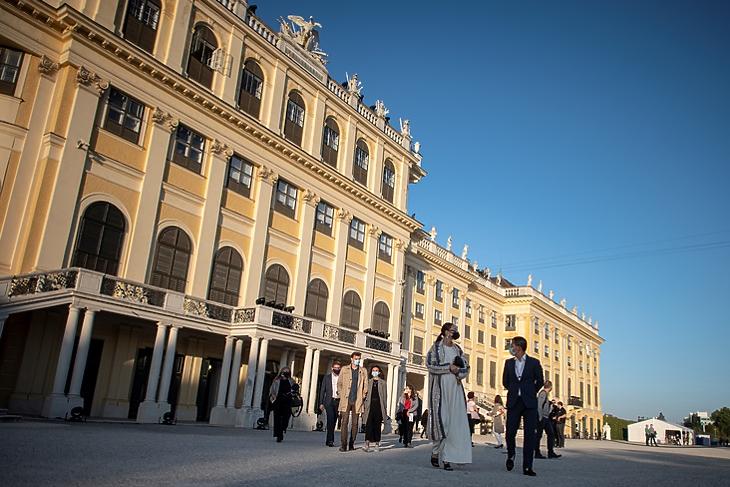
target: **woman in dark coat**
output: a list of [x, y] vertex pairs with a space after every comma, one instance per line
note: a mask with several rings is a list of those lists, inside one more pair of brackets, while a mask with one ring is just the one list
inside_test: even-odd
[[272, 403], [272, 407], [274, 416], [274, 430], [273, 434], [277, 442], [282, 442], [291, 417], [292, 401], [294, 395], [298, 395], [299, 391], [299, 386], [291, 377], [290, 369], [285, 366], [274, 380], [269, 391], [269, 398]]
[[365, 398], [363, 413], [363, 417], [365, 422], [365, 444], [364, 451], [370, 452], [370, 442], [375, 443], [375, 452], [379, 451], [379, 444], [381, 440], [382, 427], [383, 423], [387, 418], [386, 408], [387, 402], [387, 384], [384, 378], [380, 378], [381, 370], [379, 366], [373, 365], [371, 369], [371, 377], [368, 383], [367, 394]]

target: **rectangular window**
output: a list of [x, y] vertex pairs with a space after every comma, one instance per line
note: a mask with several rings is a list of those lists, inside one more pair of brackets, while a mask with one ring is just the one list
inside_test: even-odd
[[470, 325], [466, 324], [464, 326], [464, 338], [467, 339], [471, 339], [471, 329]]
[[470, 317], [472, 316], [472, 312], [471, 301], [470, 299], [466, 299], [465, 302], [465, 313], [466, 317]]
[[544, 345], [544, 356], [548, 358], [549, 358], [550, 354], [549, 351], [549, 347], [548, 345]]
[[434, 313], [434, 323], [437, 325], [441, 325], [442, 323], [442, 312], [439, 310], [435, 310]]
[[125, 39], [135, 44], [146, 51], [151, 53], [154, 47], [160, 12], [159, 6], [148, 0], [130, 0], [123, 29]]
[[535, 341], [534, 344], [534, 350], [535, 354], [539, 354], [539, 342]]
[[459, 308], [459, 290], [455, 287], [452, 291], [452, 307], [455, 308]]
[[497, 346], [497, 339], [496, 335], [490, 335], [490, 346], [494, 348], [498, 347]]
[[572, 367], [572, 359], [570, 355], [568, 355], [567, 358], [567, 365]]
[[483, 306], [480, 305], [479, 309], [478, 310], [478, 320], [480, 323], [484, 323], [485, 321], [484, 310]]
[[414, 336], [413, 349], [413, 353], [421, 355], [423, 354], [423, 337]]
[[553, 336], [554, 334], [554, 340], [555, 344], [559, 344], [559, 332], [557, 328], [554, 331]]
[[392, 237], [382, 232], [379, 238], [378, 253], [379, 260], [380, 259], [387, 262], [391, 262], [393, 241]]
[[510, 314], [512, 315], [506, 315], [505, 318], [505, 330], [508, 331], [515, 331], [516, 329], [516, 315]]
[[423, 303], [419, 303], [417, 302], [415, 306], [415, 314], [416, 318], [421, 318], [421, 320], [424, 316], [424, 310], [425, 308]]
[[173, 148], [172, 161], [199, 174], [202, 172], [202, 161], [205, 144], [205, 139], [202, 135], [182, 124], [180, 124], [177, 129]]
[[544, 328], [545, 338], [547, 340], [551, 339], [550, 338], [550, 332], [549, 325], [550, 324], [546, 323]]
[[439, 280], [437, 280], [435, 284], [435, 291], [436, 299], [439, 303], [443, 301], [443, 282]]
[[138, 142], [141, 128], [145, 105], [121, 91], [115, 88], [111, 88], [109, 92], [106, 117], [104, 125], [104, 129], [121, 137], [135, 144]]
[[295, 217], [297, 197], [298, 192], [297, 188], [283, 179], [279, 179], [277, 183], [275, 199], [275, 210], [291, 218]]
[[319, 232], [331, 236], [333, 227], [334, 208], [323, 201], [320, 201], [317, 206], [315, 220], [315, 229]]
[[539, 335], [540, 333], [540, 326], [539, 319], [535, 318], [534, 321], [534, 333], [535, 335]]
[[249, 198], [251, 189], [253, 169], [253, 165], [235, 153], [230, 159], [226, 186], [231, 190]]
[[424, 294], [425, 292], [425, 275], [422, 271], [418, 270], [416, 276], [416, 291], [420, 294]]
[[497, 315], [496, 311], [493, 310], [491, 313], [491, 324], [492, 328], [496, 329], [497, 327]]
[[482, 386], [483, 384], [484, 363], [483, 358], [479, 357], [477, 359], [477, 370], [476, 379], [477, 385]]
[[568, 350], [572, 350], [572, 341], [570, 335], [567, 340], [567, 348]]
[[485, 340], [485, 335], [483, 330], [478, 330], [478, 343], [483, 344], [484, 344]]
[[597, 407], [599, 404], [599, 398], [598, 387], [596, 386], [594, 386], [594, 402]]
[[361, 250], [362, 250], [364, 246], [365, 234], [365, 223], [356, 218], [353, 218], [350, 224], [349, 240], [349, 244]]
[[554, 352], [554, 358], [555, 360], [559, 360], [560, 359], [559, 352], [560, 351], [556, 350]]
[[510, 338], [506, 338], [505, 340], [505, 344], [504, 349], [505, 351], [509, 351], [511, 346], [511, 340]]
[[496, 362], [492, 361], [490, 361], [490, 377], [489, 382], [490, 388], [494, 389], [496, 386], [496, 372], [497, 366]]
[[459, 324], [459, 318], [456, 316], [452, 315], [451, 322], [453, 324], [458, 326]]

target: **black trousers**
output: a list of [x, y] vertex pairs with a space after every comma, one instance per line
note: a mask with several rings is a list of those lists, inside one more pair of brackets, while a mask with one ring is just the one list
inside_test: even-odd
[[414, 426], [414, 422], [408, 421], [407, 415], [403, 419], [399, 425], [399, 430], [403, 437], [403, 445], [409, 445], [412, 441], [413, 432]]
[[564, 431], [565, 427], [565, 423], [559, 422], [555, 423], [556, 437], [556, 446], [561, 447], [559, 448], [564, 448], [565, 444], [565, 436]]
[[538, 424], [537, 426], [536, 433], [535, 452], [536, 454], [540, 452], [540, 443], [542, 438], [543, 430], [547, 437], [547, 450], [549, 455], [554, 454], [555, 440], [555, 432], [553, 426], [553, 422], [548, 418], [543, 418], [543, 420], [538, 420]]
[[291, 404], [286, 401], [278, 400], [273, 404], [274, 426], [274, 430], [273, 435], [278, 439], [283, 440], [284, 433], [287, 429], [291, 416]]
[[535, 432], [537, 424], [537, 408], [527, 408], [521, 398], [518, 398], [515, 404], [507, 409], [506, 433], [507, 451], [510, 458], [515, 457], [516, 447], [516, 436], [521, 419], [523, 422], [524, 431], [523, 454], [523, 469], [532, 468], [535, 448]]
[[326, 417], [327, 421], [326, 430], [326, 443], [329, 444], [334, 443], [334, 433], [338, 417], [339, 399], [332, 399], [329, 404], [325, 404]]

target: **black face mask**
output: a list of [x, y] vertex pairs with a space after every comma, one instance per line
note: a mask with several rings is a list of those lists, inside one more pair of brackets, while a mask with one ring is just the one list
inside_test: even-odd
[[339, 375], [340, 371], [340, 369], [332, 369], [333, 374], [338, 375]]
[[288, 372], [283, 372], [282, 375], [283, 377], [288, 378], [289, 378], [291, 374]]
[[460, 333], [457, 331], [456, 331], [452, 333], [452, 339], [454, 340], [458, 340], [460, 336]]

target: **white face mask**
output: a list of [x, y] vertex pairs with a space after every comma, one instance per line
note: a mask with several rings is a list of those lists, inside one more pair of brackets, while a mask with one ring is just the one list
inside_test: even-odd
[[378, 377], [380, 373], [379, 371], [372, 371], [372, 376], [374, 377]]
[[361, 360], [359, 359], [354, 359], [352, 363], [356, 366], [360, 366], [360, 364]]

